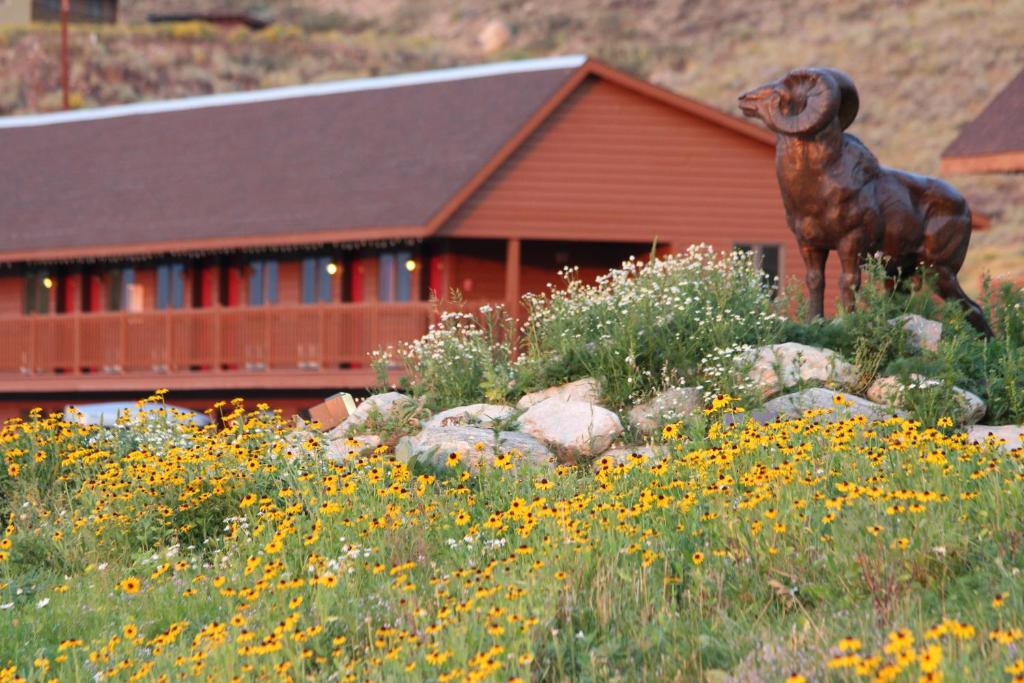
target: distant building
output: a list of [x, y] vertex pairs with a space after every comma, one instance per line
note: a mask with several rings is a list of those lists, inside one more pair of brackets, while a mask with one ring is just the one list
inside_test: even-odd
[[958, 136], [942, 153], [941, 170], [945, 173], [1024, 173], [1024, 70], [1003, 89], [977, 117], [965, 125]]
[[[74, 22], [91, 23], [114, 23], [117, 19], [118, 0], [70, 0], [69, 9], [69, 20]], [[60, 21], [60, 14], [61, 0], [32, 0], [32, 21]]]
[[[38, 115], [0, 118], [0, 360], [0, 413], [15, 413], [34, 403], [57, 409], [69, 400], [116, 399], [163, 387], [173, 390], [176, 404], [199, 406], [233, 395], [270, 398], [283, 407], [308, 405], [328, 391], [369, 386], [368, 351], [424, 334], [435, 313], [431, 295], [444, 299], [456, 287], [471, 305], [516, 301], [526, 291], [542, 291], [562, 266], [575, 265], [588, 280], [632, 255], [682, 250], [702, 241], [722, 250], [748, 249], [770, 276], [803, 277], [802, 260], [786, 223], [774, 171], [774, 136], [758, 127], [579, 55]], [[830, 262], [830, 288], [838, 274]]]
[[[33, 21], [52, 22], [60, 21], [61, 0], [0, 0], [0, 25], [24, 25]], [[93, 23], [114, 23], [117, 18], [117, 0], [69, 0], [69, 20], [74, 22]]]

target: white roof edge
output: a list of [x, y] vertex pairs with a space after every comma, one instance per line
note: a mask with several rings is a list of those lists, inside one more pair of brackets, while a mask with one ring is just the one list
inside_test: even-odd
[[0, 117], [0, 129], [30, 127], [216, 107], [355, 92], [385, 89], [540, 71], [577, 68], [587, 61], [587, 55], [568, 55], [465, 66], [384, 76], [360, 78], [247, 91], [162, 100], [50, 113]]

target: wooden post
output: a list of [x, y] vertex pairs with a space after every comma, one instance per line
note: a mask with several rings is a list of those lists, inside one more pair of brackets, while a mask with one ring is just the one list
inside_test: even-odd
[[512, 315], [518, 317], [518, 305], [520, 296], [521, 242], [519, 238], [509, 238], [507, 242], [505, 272], [505, 299], [507, 308]]
[[222, 359], [222, 321], [223, 309], [218, 299], [213, 305], [214, 311], [212, 315], [213, 321], [213, 334], [214, 340], [213, 363], [212, 371], [218, 373], [223, 370]]
[[61, 68], [62, 98], [63, 110], [70, 110], [69, 84], [69, 62], [68, 25], [70, 5], [70, 0], [61, 0], [60, 7], [61, 31]]
[[327, 330], [326, 321], [326, 308], [329, 304], [321, 302], [318, 306], [318, 332], [317, 353], [315, 362], [316, 368], [321, 370], [325, 368], [327, 364], [326, 349]]
[[172, 317], [174, 314], [173, 309], [170, 311], [165, 311], [165, 337], [164, 352], [165, 356], [164, 371], [169, 373], [174, 370], [172, 341], [173, 339], [173, 326]]
[[122, 309], [118, 312], [119, 318], [119, 356], [115, 365], [118, 372], [123, 372], [126, 365], [127, 357], [127, 311]]
[[82, 372], [81, 361], [81, 347], [82, 341], [81, 320], [82, 314], [77, 311], [70, 314], [73, 315], [73, 366], [72, 373], [79, 376]]

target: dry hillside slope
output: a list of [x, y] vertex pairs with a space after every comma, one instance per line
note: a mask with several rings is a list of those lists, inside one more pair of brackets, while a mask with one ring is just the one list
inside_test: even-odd
[[[876, 151], [883, 163], [935, 174], [940, 151], [1024, 65], [1024, 0], [923, 0], [757, 3], [742, 0], [298, 0], [289, 3], [232, 0], [122, 0], [122, 24], [112, 28], [75, 27], [73, 85], [78, 105], [85, 106], [430, 68], [447, 65], [582, 51], [735, 113], [735, 94], [798, 65], [819, 64], [843, 68], [855, 78], [862, 95], [861, 116], [851, 129]], [[969, 196], [973, 205], [993, 218], [993, 229], [977, 236], [963, 280], [976, 291], [983, 269], [1001, 277], [1024, 278], [1024, 176], [950, 177]], [[38, 27], [0, 32], [0, 114], [51, 109], [59, 104], [56, 29]], [[201, 25], [149, 26], [143, 22], [150, 11], [186, 10], [245, 10], [276, 18], [277, 24], [261, 33], [212, 29]]]

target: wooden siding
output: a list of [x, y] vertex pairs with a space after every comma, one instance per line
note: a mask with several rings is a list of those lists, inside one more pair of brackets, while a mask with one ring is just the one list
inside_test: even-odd
[[448, 246], [448, 274], [449, 286], [460, 291], [466, 298], [500, 300], [504, 300], [506, 241], [496, 240], [451, 240]]
[[24, 300], [24, 275], [19, 273], [15, 274], [9, 271], [7, 273], [0, 275], [0, 315], [18, 315], [23, 312]]
[[[794, 237], [787, 228], [774, 169], [774, 150], [771, 146], [612, 83], [592, 77], [585, 81], [440, 229], [439, 235], [454, 237], [497, 238], [512, 234], [525, 240], [622, 241], [624, 236], [648, 244], [655, 239], [679, 252], [691, 244], [705, 242], [719, 250], [730, 250], [736, 243], [781, 245], [782, 279], [803, 278], [804, 270]], [[838, 263], [833, 254], [827, 272], [826, 300], [830, 306], [837, 293]]]

